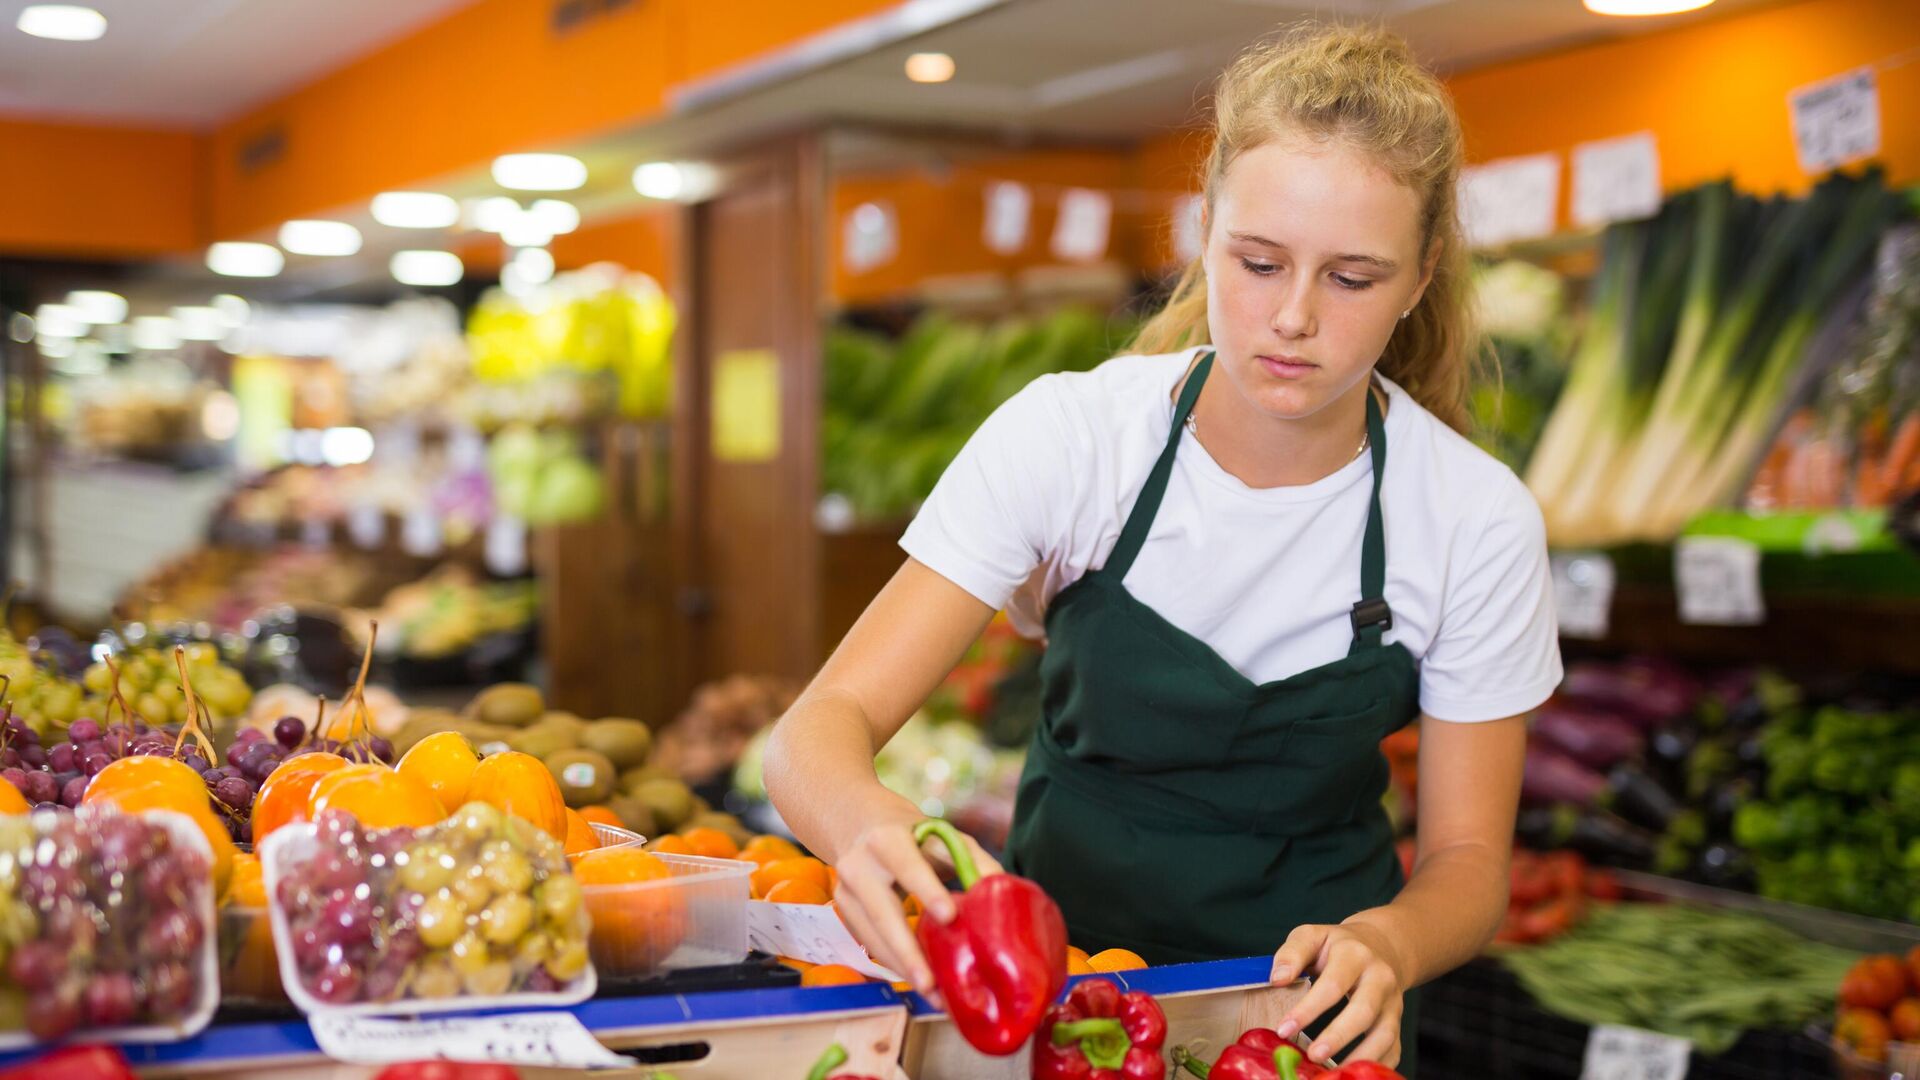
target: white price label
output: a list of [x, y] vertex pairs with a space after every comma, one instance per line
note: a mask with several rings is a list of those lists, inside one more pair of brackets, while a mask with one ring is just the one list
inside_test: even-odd
[[1587, 1045], [1581, 1076], [1582, 1080], [1682, 1080], [1687, 1074], [1692, 1047], [1688, 1040], [1631, 1027], [1600, 1025], [1592, 1029]]
[[749, 901], [747, 905], [747, 928], [749, 944], [753, 949], [774, 955], [789, 957], [813, 964], [839, 964], [871, 977], [893, 982], [903, 981], [901, 976], [873, 962], [830, 906]]
[[1551, 153], [1497, 160], [1464, 169], [1457, 197], [1470, 247], [1495, 247], [1515, 241], [1552, 235], [1557, 223], [1560, 165], [1559, 157]]
[[350, 1064], [372, 1066], [427, 1060], [482, 1062], [555, 1068], [633, 1068], [635, 1061], [609, 1051], [569, 1012], [553, 1011], [493, 1016], [416, 1019], [392, 1019], [358, 1016], [315, 1015], [308, 1021], [320, 1049], [329, 1058]]
[[1059, 202], [1057, 219], [1051, 242], [1052, 252], [1059, 258], [1069, 261], [1091, 262], [1101, 259], [1107, 252], [1112, 211], [1112, 199], [1104, 193], [1088, 189], [1073, 188], [1064, 192]]
[[1588, 639], [1603, 639], [1608, 635], [1611, 604], [1616, 580], [1615, 568], [1609, 556], [1600, 552], [1573, 552], [1553, 555], [1551, 564], [1559, 629], [1563, 636]]
[[1766, 620], [1760, 580], [1760, 551], [1754, 544], [1738, 538], [1710, 536], [1682, 537], [1675, 549], [1676, 586], [1682, 623], [1700, 625], [1758, 625]]
[[316, 519], [303, 520], [301, 531], [301, 544], [308, 549], [325, 549], [331, 546], [332, 533], [331, 526], [328, 522]]
[[849, 272], [865, 273], [891, 262], [898, 251], [898, 221], [891, 202], [864, 202], [849, 213], [844, 221], [842, 261]]
[[1009, 255], [1017, 253], [1025, 247], [1028, 236], [1032, 199], [1029, 189], [1025, 185], [1014, 182], [997, 182], [987, 187], [984, 224], [984, 240], [987, 247], [998, 254]]
[[379, 506], [368, 504], [357, 504], [349, 510], [346, 523], [348, 534], [354, 544], [363, 549], [377, 549], [384, 540], [387, 526], [385, 513]]
[[485, 533], [484, 552], [486, 566], [491, 572], [503, 576], [517, 576], [527, 569], [527, 530], [524, 522], [507, 515], [498, 515], [490, 522]]
[[423, 558], [435, 556], [442, 550], [444, 540], [441, 520], [429, 506], [418, 506], [408, 513], [402, 525], [401, 546], [407, 554]]
[[1793, 90], [1788, 94], [1796, 150], [1802, 170], [1811, 175], [1879, 154], [1881, 148], [1880, 111], [1876, 76], [1872, 68], [1864, 68]]
[[1657, 143], [1651, 131], [1618, 138], [1581, 144], [1572, 151], [1572, 214], [1575, 224], [1585, 227], [1603, 226], [1616, 221], [1647, 219], [1658, 213], [1662, 201]]

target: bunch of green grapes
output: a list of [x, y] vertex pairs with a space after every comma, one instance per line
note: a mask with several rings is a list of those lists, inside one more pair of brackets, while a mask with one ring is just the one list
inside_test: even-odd
[[[186, 721], [188, 707], [171, 647], [143, 647], [124, 651], [113, 658], [119, 669], [120, 693], [145, 721], [158, 725], [182, 724]], [[190, 643], [185, 646], [188, 673], [196, 695], [216, 722], [236, 720], [246, 712], [253, 692], [239, 671], [221, 663], [217, 649], [208, 643]], [[112, 687], [112, 675], [104, 660], [91, 665], [82, 676], [88, 695], [81, 709], [88, 715], [104, 719]]]
[[22, 717], [43, 739], [64, 730], [77, 716], [83, 701], [83, 691], [81, 686], [36, 663], [30, 652], [9, 634], [0, 631], [0, 674], [7, 678], [7, 703], [14, 714]]

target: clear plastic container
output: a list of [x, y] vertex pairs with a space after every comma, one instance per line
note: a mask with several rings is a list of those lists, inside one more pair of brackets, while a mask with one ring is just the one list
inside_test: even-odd
[[737, 963], [749, 955], [745, 914], [754, 863], [697, 856], [653, 853], [672, 873], [668, 878], [622, 884], [586, 885], [586, 906], [594, 921], [591, 953], [596, 970], [605, 978], [641, 978], [676, 969]]
[[281, 982], [278, 954], [272, 932], [270, 909], [265, 906], [229, 905], [219, 910], [218, 955], [221, 999], [228, 1004], [261, 1005], [286, 1005], [290, 1000]]
[[[198, 1033], [209, 1024], [220, 1002], [212, 881], [210, 874], [170, 884], [165, 891], [178, 901], [173, 911], [184, 914], [193, 925], [176, 927], [198, 938], [179, 968], [191, 982], [191, 996], [169, 1022], [95, 1027], [84, 1026], [85, 1005], [80, 1006], [83, 1024], [65, 1036], [86, 1042], [147, 1043], [179, 1041]], [[49, 848], [44, 843], [50, 832], [76, 824], [93, 839], [102, 823], [122, 815], [110, 807], [88, 807], [77, 813], [42, 810], [21, 821], [37, 840], [31, 857], [43, 863], [47, 855], [85, 864], [96, 878], [105, 864], [97, 848], [84, 852], [60, 845]], [[190, 818], [167, 810], [136, 815], [143, 824], [163, 828], [173, 849], [195, 853], [204, 865], [212, 858], [205, 836]], [[136, 934], [144, 934], [157, 924], [154, 906], [137, 902], [103, 909], [89, 902], [85, 907], [106, 920], [110, 933], [137, 926]], [[0, 1050], [22, 1049], [42, 1042], [27, 1030], [0, 1030]], [[131, 972], [137, 983], [150, 989], [158, 970], [149, 964]], [[0, 855], [11, 873], [24, 876], [22, 864], [11, 851]], [[140, 863], [143, 873], [160, 863], [149, 856]], [[36, 920], [47, 916], [47, 905], [35, 905]], [[0, 966], [0, 985], [11, 986]], [[89, 982], [90, 988], [102, 982], [97, 974]], [[43, 922], [39, 934], [47, 932]]]
[[[638, 833], [628, 829], [596, 822], [588, 822], [598, 841], [598, 846], [595, 850], [642, 845], [647, 842], [647, 838]], [[579, 854], [569, 858], [577, 862]]]
[[[552, 957], [586, 944], [586, 910], [577, 891], [565, 920], [555, 921], [542, 911], [554, 894], [545, 887], [558, 879], [577, 890], [557, 842], [523, 820], [492, 814], [494, 832], [467, 824], [471, 806], [440, 823], [419, 829], [360, 831], [351, 819], [324, 813], [320, 822], [282, 827], [266, 839], [261, 852], [281, 981], [292, 1003], [311, 1015], [411, 1015], [496, 1008], [547, 1007], [577, 1003], [592, 996], [598, 984], [593, 964], [578, 951], [579, 967], [562, 983], [552, 975]], [[449, 883], [420, 891], [410, 886], [397, 853], [418, 851], [425, 844], [442, 853]], [[508, 853], [533, 865], [531, 872], [465, 879], [485, 845], [509, 839], [529, 845]], [[358, 896], [372, 905], [366, 936], [344, 947], [328, 919]], [[432, 931], [436, 921], [452, 929], [452, 945], [438, 944]], [[355, 851], [353, 870], [342, 870], [337, 857], [344, 851]], [[312, 908], [324, 887], [328, 898], [316, 920]], [[520, 926], [493, 940], [495, 926]], [[470, 886], [481, 893], [455, 892]]]

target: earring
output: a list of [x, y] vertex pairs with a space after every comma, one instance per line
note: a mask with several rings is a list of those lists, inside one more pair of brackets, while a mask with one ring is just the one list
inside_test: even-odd
[[1410, 316], [1410, 309], [1406, 310], [1405, 309], [1400, 317], [1403, 320]]

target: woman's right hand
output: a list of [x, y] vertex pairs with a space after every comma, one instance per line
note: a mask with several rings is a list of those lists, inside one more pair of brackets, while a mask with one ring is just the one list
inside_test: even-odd
[[[868, 826], [841, 850], [834, 866], [839, 880], [833, 901], [843, 921], [876, 962], [898, 973], [926, 997], [937, 992], [932, 972], [907, 921], [897, 888], [918, 899], [924, 917], [945, 924], [956, 913], [953, 897], [939, 875], [952, 870], [943, 847], [931, 839], [926, 850], [914, 842], [911, 831], [921, 818], [917, 815], [908, 820], [896, 819]], [[982, 875], [1002, 872], [1000, 866], [970, 837], [965, 838]]]

